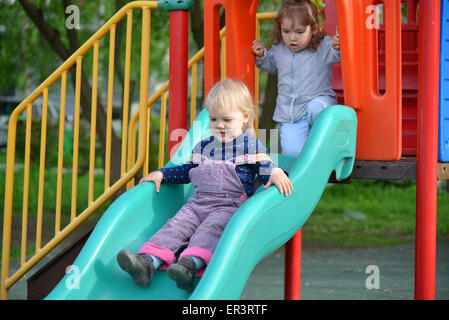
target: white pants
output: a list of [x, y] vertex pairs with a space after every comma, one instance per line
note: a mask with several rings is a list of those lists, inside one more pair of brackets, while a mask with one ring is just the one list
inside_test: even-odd
[[327, 96], [319, 96], [310, 101], [308, 105], [308, 113], [302, 118], [296, 122], [292, 123], [282, 123], [280, 129], [280, 135], [282, 151], [282, 154], [294, 156], [299, 155], [303, 148], [312, 126], [318, 114], [328, 106], [337, 104], [337, 102], [334, 98]]

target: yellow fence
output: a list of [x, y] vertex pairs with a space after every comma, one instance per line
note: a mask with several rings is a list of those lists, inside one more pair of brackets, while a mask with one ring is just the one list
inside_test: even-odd
[[[134, 186], [134, 178], [141, 169], [143, 175], [148, 174], [149, 168], [148, 143], [150, 139], [150, 111], [155, 102], [161, 100], [158, 168], [164, 165], [167, 100], [169, 85], [168, 80], [148, 99], [148, 95], [150, 32], [151, 10], [157, 8], [157, 1], [136, 1], [128, 4], [119, 11], [47, 79], [14, 110], [9, 120], [6, 172], [4, 217], [2, 250], [1, 299], [7, 299], [9, 289], [19, 279], [117, 192], [124, 186], [128, 189]], [[42, 246], [42, 228], [44, 208], [44, 189], [48, 98], [49, 88], [60, 80], [60, 102], [55, 222], [55, 236]], [[121, 178], [110, 186], [111, 154], [111, 143], [115, 41], [116, 25], [126, 17], [125, 75], [124, 75], [121, 159]], [[80, 119], [82, 60], [89, 50], [93, 50], [90, 128], [88, 206], [82, 209], [77, 208], [77, 191]], [[94, 200], [95, 155], [98, 81], [98, 69], [99, 41], [109, 33], [109, 55], [106, 139], [104, 192]], [[25, 113], [26, 127], [23, 186], [21, 244], [20, 253], [20, 268], [10, 276], [11, 233], [13, 206], [13, 193], [16, 141], [18, 118]], [[73, 150], [71, 208], [70, 221], [61, 231], [61, 210], [65, 117], [67, 74], [71, 68], [75, 68], [75, 112], [73, 126]], [[33, 103], [42, 96], [40, 157], [35, 252], [31, 257], [27, 257], [29, 183], [31, 131]], [[133, 12], [137, 9], [142, 11], [142, 26], [139, 109], [129, 120], [130, 105], [129, 101], [132, 27]], [[190, 73], [190, 126], [198, 113], [196, 103], [198, 83], [198, 66], [204, 55], [204, 47], [187, 62]], [[260, 21], [274, 18], [276, 13], [258, 13], [256, 24], [256, 37], [259, 38]], [[257, 109], [259, 93], [259, 75], [256, 69], [256, 85], [255, 100]], [[225, 53], [225, 28], [220, 31], [222, 53]], [[222, 70], [225, 70], [226, 59], [222, 59]], [[138, 139], [138, 149], [135, 148]]]

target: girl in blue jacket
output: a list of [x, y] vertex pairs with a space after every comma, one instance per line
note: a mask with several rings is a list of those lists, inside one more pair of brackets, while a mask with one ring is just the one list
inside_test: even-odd
[[278, 74], [278, 95], [273, 120], [281, 123], [280, 132], [282, 154], [297, 155], [301, 152], [315, 118], [324, 108], [337, 103], [336, 95], [331, 86], [331, 66], [340, 61], [338, 29], [334, 37], [327, 36], [320, 30], [322, 22], [319, 18], [324, 5], [321, 0], [315, 1], [319, 9], [309, 0], [286, 0], [282, 5], [275, 20], [274, 37], [272, 47], [268, 52], [259, 40], [253, 41], [252, 50], [256, 58], [256, 66], [272, 74]]

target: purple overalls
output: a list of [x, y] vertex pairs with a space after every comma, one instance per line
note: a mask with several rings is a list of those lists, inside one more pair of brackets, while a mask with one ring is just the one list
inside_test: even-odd
[[[236, 166], [248, 162], [248, 156], [244, 155], [228, 160], [212, 160], [194, 153], [192, 162], [200, 164], [189, 171], [190, 179], [195, 188], [195, 193], [173, 218], [169, 219], [167, 223], [143, 245], [137, 254], [151, 254], [165, 261], [160, 269], [165, 269], [175, 262], [175, 253], [183, 247], [188, 246], [181, 254], [179, 258], [188, 255], [202, 258], [208, 264], [227, 223], [232, 215], [245, 200], [247, 196], [242, 184], [235, 170]], [[205, 270], [200, 270], [199, 275]]]

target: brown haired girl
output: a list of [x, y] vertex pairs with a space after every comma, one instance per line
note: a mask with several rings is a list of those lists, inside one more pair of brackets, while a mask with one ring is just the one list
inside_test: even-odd
[[326, 36], [320, 29], [320, 13], [324, 5], [321, 0], [314, 0], [320, 8], [320, 12], [311, 0], [287, 0], [282, 4], [275, 21], [274, 36], [272, 47], [268, 52], [259, 40], [254, 41], [252, 47], [253, 52], [256, 57], [256, 66], [270, 73], [278, 75], [278, 95], [273, 120], [282, 124], [280, 130], [282, 154], [298, 155], [302, 150], [316, 116], [326, 107], [337, 103], [336, 95], [331, 86], [331, 66], [340, 61], [339, 42], [338, 32], [334, 37]]

